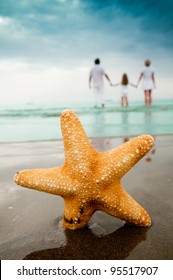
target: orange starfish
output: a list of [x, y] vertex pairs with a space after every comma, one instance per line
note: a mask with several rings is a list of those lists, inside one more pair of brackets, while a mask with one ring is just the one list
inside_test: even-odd
[[65, 205], [64, 209], [63, 226], [70, 229], [77, 229], [85, 226], [88, 222], [95, 211], [100, 210], [123, 220], [131, 224], [138, 226], [151, 226], [151, 220], [147, 212], [128, 194], [127, 194], [121, 185], [120, 181], [123, 176], [150, 150], [154, 143], [152, 136], [148, 135], [143, 135], [135, 138], [116, 148], [106, 152], [99, 152], [94, 149], [89, 140], [76, 114], [72, 110], [68, 109], [61, 113], [61, 125], [64, 142], [65, 160], [64, 164], [58, 167], [46, 169], [33, 169], [21, 171], [15, 175], [15, 182], [21, 186], [58, 195], [64, 198]]

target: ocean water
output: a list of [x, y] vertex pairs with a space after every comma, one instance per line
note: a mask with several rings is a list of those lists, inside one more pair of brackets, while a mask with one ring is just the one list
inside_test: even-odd
[[0, 105], [0, 142], [14, 142], [23, 141], [50, 140], [61, 139], [62, 137], [60, 126], [60, 115], [63, 110], [69, 108], [73, 109], [78, 115], [89, 138], [90, 137], [111, 137], [132, 135], [149, 134], [155, 135], [162, 134], [173, 134], [173, 100], [161, 100], [155, 101], [151, 107], [146, 107], [143, 103], [135, 101], [136, 102], [131, 102], [129, 108], [121, 108], [119, 104], [116, 104], [110, 100], [106, 102], [106, 106], [104, 109], [100, 108], [97, 109], [93, 108], [91, 104], [75, 104], [71, 103], [70, 106], [65, 104], [13, 104]]

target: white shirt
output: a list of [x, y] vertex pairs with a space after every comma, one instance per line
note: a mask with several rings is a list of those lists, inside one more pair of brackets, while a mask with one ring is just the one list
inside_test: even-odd
[[105, 74], [104, 69], [99, 65], [95, 65], [90, 71], [90, 77], [92, 77], [93, 85], [93, 87], [99, 89], [103, 88], [103, 77]]

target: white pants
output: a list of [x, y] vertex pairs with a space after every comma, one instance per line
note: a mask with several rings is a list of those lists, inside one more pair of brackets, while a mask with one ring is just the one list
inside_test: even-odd
[[103, 88], [95, 88], [97, 87], [93, 88], [94, 97], [95, 99], [95, 104], [93, 105], [97, 106], [102, 105], [100, 106], [104, 105], [105, 102], [104, 97], [104, 92]]

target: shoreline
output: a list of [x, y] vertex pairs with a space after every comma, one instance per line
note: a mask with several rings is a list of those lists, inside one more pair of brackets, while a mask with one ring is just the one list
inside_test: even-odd
[[[72, 109], [76, 112], [84, 128], [86, 133], [89, 138], [112, 137], [124, 137], [128, 135], [132, 137], [143, 134], [153, 134], [151, 135], [169, 134], [173, 133], [172, 121], [173, 115], [173, 102], [161, 102], [161, 105], [156, 104], [149, 108], [144, 106], [144, 111], [139, 108], [129, 106], [128, 109], [119, 107], [119, 110], [106, 108], [102, 109], [90, 109], [85, 106], [80, 108], [76, 107]], [[0, 112], [2, 117], [0, 122], [1, 130], [0, 144], [5, 143], [35, 141], [55, 141], [63, 138], [62, 137], [60, 122], [60, 115], [62, 111], [62, 108], [49, 106], [38, 109], [34, 105], [29, 108], [21, 107], [22, 112], [18, 111], [16, 107], [11, 109], [17, 112], [12, 112], [9, 110]]]
[[[170, 136], [173, 135], [173, 132], [169, 133], [164, 133], [156, 134], [152, 133], [134, 134], [121, 135], [109, 136], [88, 137], [92, 142], [92, 140], [103, 139], [112, 139], [125, 138], [129, 137], [130, 139], [138, 136], [148, 134], [148, 135], [152, 135], [154, 137]], [[63, 141], [63, 138], [56, 138], [54, 139], [44, 139], [32, 140], [14, 141], [4, 141], [0, 142], [0, 145], [7, 144], [16, 144], [20, 143], [22, 144], [44, 142], [59, 142]]]
[[[94, 214], [87, 227], [80, 230], [72, 231], [62, 228], [61, 223], [64, 203], [61, 197], [27, 189], [18, 186], [13, 182], [13, 177], [16, 172], [23, 169], [32, 168], [45, 168], [57, 166], [62, 164], [64, 160], [64, 152], [62, 139], [27, 142], [22, 142], [4, 143], [0, 148], [2, 163], [0, 167], [1, 178], [0, 193], [0, 259], [125, 259], [129, 260], [134, 259], [173, 259], [173, 238], [172, 233], [173, 227], [172, 223], [173, 209], [172, 201], [173, 195], [173, 190], [172, 186], [173, 180], [172, 168], [173, 148], [173, 134], [163, 135], [153, 135], [156, 141], [155, 145], [150, 152], [133, 167], [122, 179], [122, 185], [127, 192], [144, 207], [151, 217], [152, 221], [152, 226], [148, 228], [131, 227], [127, 225], [122, 221], [105, 213], [98, 211]], [[133, 136], [122, 137], [108, 137], [90, 138], [91, 143], [96, 150], [103, 151], [117, 147]]]

